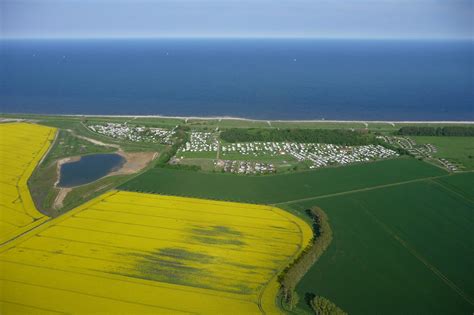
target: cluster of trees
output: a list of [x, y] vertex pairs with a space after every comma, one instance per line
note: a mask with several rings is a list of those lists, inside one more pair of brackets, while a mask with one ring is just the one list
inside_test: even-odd
[[327, 248], [332, 240], [332, 234], [327, 215], [319, 208], [315, 207], [310, 209], [306, 210], [307, 214], [311, 217], [313, 224], [313, 231], [314, 235], [312, 241], [298, 257], [278, 276], [284, 301], [291, 306], [296, 304], [294, 299], [298, 299], [295, 290], [296, 286], [301, 279]]
[[395, 146], [386, 142], [382, 140], [380, 140], [379, 139], [378, 144], [388, 149], [390, 149], [396, 152], [401, 155], [412, 155], [409, 151], [403, 148]]
[[336, 305], [329, 300], [329, 299], [319, 296], [314, 296], [310, 301], [310, 305], [316, 315], [347, 315], [347, 313], [345, 312]]
[[474, 127], [466, 126], [450, 126], [440, 127], [418, 126], [407, 126], [399, 129], [398, 133], [399, 135], [414, 136], [474, 136]]
[[189, 139], [189, 135], [186, 131], [190, 130], [189, 129], [188, 127], [182, 126], [178, 126], [175, 130], [175, 140], [173, 144], [162, 152], [161, 153], [156, 162], [155, 166], [160, 167], [167, 165], [167, 164], [173, 156], [177, 153], [178, 149], [186, 143]]
[[375, 144], [376, 140], [374, 136], [364, 131], [355, 131], [343, 129], [264, 129], [252, 128], [248, 129], [242, 128], [233, 128], [222, 131], [220, 135], [221, 139], [227, 142], [233, 143], [240, 142], [286, 142], [309, 143], [323, 143], [345, 145], [358, 145]]

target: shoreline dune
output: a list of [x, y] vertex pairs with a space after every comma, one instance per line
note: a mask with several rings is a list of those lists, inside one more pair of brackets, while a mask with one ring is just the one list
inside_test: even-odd
[[474, 121], [439, 120], [435, 121], [425, 120], [427, 121], [413, 120], [415, 121], [407, 120], [335, 120], [317, 119], [299, 120], [269, 119], [256, 119], [240, 117], [226, 116], [177, 116], [155, 115], [118, 115], [76, 114], [48, 114], [14, 113], [0, 113], [3, 115], [24, 115], [45, 116], [68, 117], [89, 117], [120, 118], [150, 118], [171, 119], [194, 120], [235, 120], [251, 122], [276, 122], [299, 123], [362, 123], [360, 124], [369, 123], [405, 124], [474, 124]]

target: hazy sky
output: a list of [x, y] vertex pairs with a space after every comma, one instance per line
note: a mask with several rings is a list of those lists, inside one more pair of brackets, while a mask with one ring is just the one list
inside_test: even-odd
[[385, 38], [472, 38], [474, 25], [474, 0], [154, 0], [0, 0], [0, 31], [2, 37], [202, 37], [264, 37]]

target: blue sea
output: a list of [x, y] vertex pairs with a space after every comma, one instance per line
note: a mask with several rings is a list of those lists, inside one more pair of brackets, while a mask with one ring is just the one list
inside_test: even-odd
[[474, 50], [472, 41], [285, 40], [121, 40], [0, 40], [0, 111], [6, 113], [178, 115], [183, 116], [232, 116], [261, 119], [328, 119], [359, 120], [474, 120]]

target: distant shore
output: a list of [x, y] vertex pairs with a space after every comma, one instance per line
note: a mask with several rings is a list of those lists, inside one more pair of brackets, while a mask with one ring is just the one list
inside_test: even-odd
[[170, 119], [193, 120], [234, 120], [252, 122], [271, 122], [304, 123], [362, 123], [360, 124], [369, 123], [403, 124], [474, 124], [474, 121], [456, 121], [444, 120], [432, 121], [428, 120], [424, 121], [416, 120], [418, 121], [402, 120], [345, 120], [319, 119], [297, 120], [287, 119], [289, 120], [281, 119], [256, 119], [240, 117], [226, 116], [177, 116], [155, 115], [104, 115], [90, 114], [92, 115], [84, 114], [42, 114], [20, 113], [1, 113], [0, 115], [19, 116], [45, 116], [68, 117], [93, 117], [97, 118], [101, 117], [106, 118], [129, 118], [133, 119], [142, 118]]

